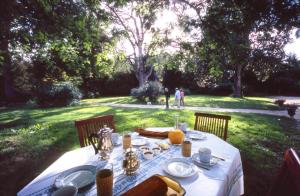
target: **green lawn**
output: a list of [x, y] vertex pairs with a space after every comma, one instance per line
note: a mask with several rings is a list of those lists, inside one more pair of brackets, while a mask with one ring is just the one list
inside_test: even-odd
[[[190, 95], [185, 97], [185, 106], [211, 107], [230, 108], [253, 109], [276, 110], [281, 109], [277, 105], [273, 104], [272, 99], [263, 97], [253, 97], [235, 98], [227, 96], [217, 96], [197, 95]], [[106, 97], [91, 99], [85, 99], [80, 102], [85, 104], [106, 103], [113, 102], [111, 103], [128, 104], [146, 104], [139, 102], [134, 98], [127, 96], [122, 97]], [[175, 97], [171, 97], [170, 104], [173, 104], [174, 98]], [[158, 98], [163, 99], [164, 97]]]
[[[6, 171], [0, 173], [0, 192], [13, 194], [29, 182], [64, 152], [75, 148], [79, 148], [79, 144], [74, 124], [74, 120], [107, 114], [115, 114], [116, 128], [118, 132], [134, 130], [132, 129], [143, 124], [147, 126], [174, 126], [173, 118], [174, 114], [180, 114], [181, 121], [186, 121], [191, 127], [194, 122], [193, 112], [181, 110], [179, 111], [171, 110], [145, 109], [134, 109], [116, 108], [100, 106], [93, 106], [89, 104], [85, 105], [60, 108], [40, 109], [31, 109], [27, 108], [15, 109], [1, 109], [0, 116], [0, 171]], [[245, 181], [245, 187], [246, 195], [263, 195], [265, 194], [281, 163], [284, 150], [289, 147], [293, 147], [297, 150], [300, 150], [300, 132], [295, 129], [296, 125], [296, 121], [292, 119], [253, 114], [239, 114], [235, 113], [231, 114], [232, 118], [229, 125], [229, 137], [228, 142], [240, 149], [243, 162]]]

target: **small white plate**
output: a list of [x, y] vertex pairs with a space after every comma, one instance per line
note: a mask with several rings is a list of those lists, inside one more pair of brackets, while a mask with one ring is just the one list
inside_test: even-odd
[[132, 138], [131, 145], [134, 146], [142, 146], [147, 144], [147, 140], [143, 138], [134, 138], [133, 140]]
[[170, 175], [180, 178], [185, 178], [190, 177], [196, 174], [198, 170], [196, 166], [192, 163], [187, 160], [180, 158], [174, 158], [167, 160], [167, 161], [163, 166], [163, 170]]
[[195, 153], [192, 155], [192, 159], [195, 163], [196, 164], [200, 166], [211, 167], [217, 164], [220, 160], [220, 159], [213, 157], [211, 157], [210, 162], [202, 162], [199, 157], [199, 153]]
[[79, 166], [65, 171], [56, 178], [54, 183], [55, 187], [60, 188], [67, 185], [72, 185], [80, 189], [94, 183], [95, 179], [96, 171], [96, 167], [92, 165], [82, 165], [84, 166]]
[[206, 139], [206, 135], [202, 133], [189, 133], [189, 138], [195, 140], [201, 140]]

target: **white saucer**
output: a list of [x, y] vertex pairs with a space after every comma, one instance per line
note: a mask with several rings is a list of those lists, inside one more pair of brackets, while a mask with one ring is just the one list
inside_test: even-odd
[[196, 140], [201, 140], [206, 139], [206, 135], [202, 133], [189, 133], [188, 137], [191, 139]]
[[192, 160], [194, 161], [196, 165], [208, 167], [211, 167], [217, 164], [220, 160], [220, 159], [213, 157], [211, 157], [210, 162], [202, 162], [199, 157], [199, 153], [194, 153], [192, 156]]
[[134, 146], [143, 146], [147, 144], [147, 140], [141, 137], [135, 137], [137, 138], [133, 138], [131, 142], [131, 145]]

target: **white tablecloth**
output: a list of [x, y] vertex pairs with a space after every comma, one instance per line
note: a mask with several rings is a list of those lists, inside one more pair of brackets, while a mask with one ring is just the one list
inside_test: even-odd
[[[209, 170], [199, 168], [199, 172], [195, 176], [184, 179], [175, 178], [167, 174], [163, 171], [161, 166], [168, 158], [181, 157], [181, 146], [173, 146], [167, 151], [165, 151], [154, 158], [150, 160], [145, 160], [141, 159], [141, 165], [139, 170], [135, 176], [127, 176], [123, 174], [122, 166], [123, 154], [122, 145], [114, 148], [110, 160], [113, 164], [114, 168], [114, 195], [118, 195], [138, 184], [149, 177], [155, 174], [165, 175], [178, 181], [184, 187], [187, 196], [192, 195], [198, 195], [213, 196], [226, 195], [235, 196], [244, 194], [243, 174], [240, 154], [239, 150], [216, 136], [211, 134], [207, 134], [207, 139], [198, 141], [194, 140], [192, 142], [192, 153], [196, 153], [199, 147], [209, 147], [214, 155], [225, 158], [225, 161], [220, 161]], [[60, 173], [70, 168], [82, 165], [93, 165], [98, 166], [103, 163], [98, 160], [98, 155], [95, 155], [92, 146], [86, 147], [68, 152], [63, 155], [36, 178], [21, 190], [17, 195], [50, 195], [53, 190], [53, 182]], [[95, 184], [91, 189], [81, 194], [83, 195], [96, 195], [96, 189]], [[156, 142], [162, 140], [152, 139], [148, 139], [150, 146], [154, 146]]]

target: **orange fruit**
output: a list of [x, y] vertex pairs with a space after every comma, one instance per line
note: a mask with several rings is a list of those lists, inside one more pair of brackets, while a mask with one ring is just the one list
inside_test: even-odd
[[184, 138], [184, 134], [181, 130], [177, 129], [169, 131], [168, 136], [169, 139], [171, 144], [181, 144], [183, 142]]

